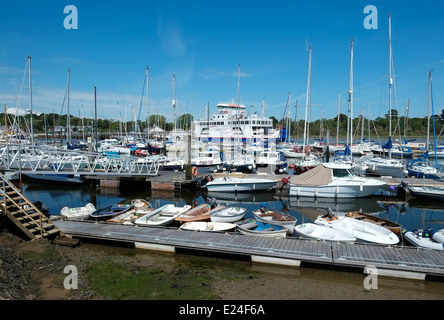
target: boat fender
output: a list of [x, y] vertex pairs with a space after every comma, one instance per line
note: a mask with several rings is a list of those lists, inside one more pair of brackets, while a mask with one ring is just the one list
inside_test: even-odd
[[198, 172], [197, 167], [193, 167], [192, 170], [192, 174], [195, 178], [197, 176]]

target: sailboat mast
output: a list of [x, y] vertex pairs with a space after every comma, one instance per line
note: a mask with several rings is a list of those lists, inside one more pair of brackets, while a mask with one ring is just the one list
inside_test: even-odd
[[347, 132], [347, 143], [350, 147], [352, 145], [353, 135], [352, 136], [353, 124], [353, 37], [351, 40], [350, 67], [349, 86], [348, 94], [349, 96], [349, 108], [348, 112], [349, 114], [349, 118]]
[[342, 94], [338, 93], [338, 108], [337, 119], [336, 142], [336, 146], [340, 145], [339, 144], [339, 133], [340, 119], [341, 101], [341, 95]]
[[[391, 117], [392, 119], [391, 104], [391, 89], [393, 80], [392, 77], [392, 53], [391, 32], [391, 14], [390, 12], [388, 17], [389, 19], [389, 140], [391, 140], [392, 130]], [[391, 148], [390, 148], [388, 153], [389, 157], [390, 159], [391, 157]]]
[[28, 56], [29, 72], [29, 86], [30, 104], [30, 121], [31, 139], [31, 144], [34, 145], [34, 141], [33, 124], [33, 113], [32, 94], [32, 89], [31, 70], [31, 56]]
[[70, 91], [70, 70], [68, 67], [67, 89], [67, 135], [68, 143], [72, 142], [71, 141], [71, 136], [70, 119], [70, 99], [69, 95]]
[[[175, 75], [173, 75], [173, 93], [174, 95], [173, 100], [173, 104], [174, 120], [174, 137], [176, 134], [176, 98], [175, 81]], [[175, 142], [175, 139], [174, 140]]]
[[307, 135], [308, 115], [308, 110], [310, 102], [310, 92], [311, 72], [311, 64], [312, 52], [312, 48], [310, 45], [309, 52], [309, 63], [308, 80], [307, 85], [306, 104], [305, 117], [304, 130], [303, 151], [305, 154], [305, 147], [307, 143]]
[[150, 136], [149, 138], [150, 132], [150, 118], [149, 101], [149, 68], [147, 65], [146, 72], [146, 76], [147, 94], [147, 129], [148, 143], [150, 138]]
[[429, 150], [430, 129], [430, 111], [431, 93], [431, 77], [432, 71], [429, 71], [428, 91], [428, 111], [427, 130], [427, 135], [426, 150]]

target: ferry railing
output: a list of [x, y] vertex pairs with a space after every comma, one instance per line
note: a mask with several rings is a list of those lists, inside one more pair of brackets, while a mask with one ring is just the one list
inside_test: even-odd
[[39, 146], [8, 144], [0, 148], [0, 169], [7, 170], [19, 170], [23, 173], [29, 172], [36, 173], [47, 173], [80, 174], [84, 175], [93, 174], [104, 174], [111, 173], [131, 175], [157, 175], [162, 158], [158, 156], [136, 157], [128, 155], [122, 156], [118, 155], [56, 148], [47, 146]]

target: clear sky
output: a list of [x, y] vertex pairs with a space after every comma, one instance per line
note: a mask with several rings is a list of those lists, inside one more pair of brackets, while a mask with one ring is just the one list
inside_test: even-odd
[[[336, 117], [338, 110], [339, 93], [341, 97], [341, 113], [347, 113], [347, 91], [349, 87], [350, 43], [354, 38], [353, 81], [354, 95], [353, 112], [356, 117], [364, 108], [366, 117], [376, 118], [388, 112], [388, 88], [389, 60], [388, 15], [391, 11], [394, 76], [392, 107], [404, 116], [410, 98], [409, 117], [427, 117], [428, 73], [432, 70], [434, 113], [444, 108], [444, 1], [360, 1], [229, 0], [145, 1], [16, 0], [0, 2], [0, 101], [6, 103], [8, 110], [30, 109], [30, 102], [27, 58], [31, 55], [32, 107], [34, 112], [67, 113], [67, 103], [64, 99], [67, 87], [67, 75], [70, 68], [70, 113], [76, 116], [94, 117], [94, 87], [97, 88], [97, 117], [127, 121], [134, 120], [141, 106], [141, 120], [148, 114], [160, 114], [173, 121], [173, 76], [175, 74], [176, 114], [191, 113], [195, 119], [203, 118], [208, 103], [212, 114], [218, 102], [236, 102], [238, 93], [238, 65], [240, 65], [240, 102], [254, 112], [259, 112], [264, 99], [266, 115], [282, 119], [291, 93], [291, 118], [304, 119], [309, 61], [308, 47], [312, 45], [311, 100], [310, 119]], [[68, 4], [77, 7], [77, 29], [65, 29], [64, 22], [71, 16], [63, 10]], [[377, 20], [367, 21], [378, 29], [365, 29], [364, 20], [374, 12], [364, 13], [366, 5], [375, 5]], [[148, 66], [148, 99], [144, 81]]]

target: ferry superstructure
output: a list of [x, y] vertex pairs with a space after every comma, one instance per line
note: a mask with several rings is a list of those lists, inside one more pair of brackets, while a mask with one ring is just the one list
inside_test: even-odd
[[231, 141], [239, 140], [245, 143], [246, 142], [250, 143], [264, 141], [275, 143], [279, 136], [279, 130], [273, 129], [273, 120], [256, 114], [247, 115], [245, 106], [239, 104], [219, 103], [215, 113], [208, 119], [193, 121], [192, 129], [195, 140], [216, 142]]

